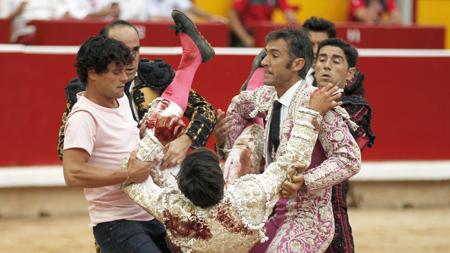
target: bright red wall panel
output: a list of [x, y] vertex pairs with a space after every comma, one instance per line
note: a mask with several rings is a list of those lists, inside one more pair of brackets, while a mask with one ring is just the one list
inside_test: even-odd
[[[448, 80], [448, 70], [450, 66], [450, 57], [360, 57], [359, 67], [366, 76], [365, 84], [367, 97], [373, 108], [373, 129], [377, 137], [374, 147], [363, 152], [364, 160], [395, 160], [450, 159], [450, 84]], [[0, 102], [0, 166], [51, 164], [59, 163], [56, 153], [56, 142], [62, 113], [65, 107], [64, 87], [75, 74], [73, 64], [76, 57], [72, 54], [64, 54], [0, 53], [1, 70], [0, 77], [0, 85], [4, 95]], [[237, 93], [240, 86], [246, 78], [253, 57], [244, 55], [218, 55], [211, 61], [201, 66], [195, 79], [193, 87], [217, 108], [226, 109], [232, 97]], [[165, 59], [175, 67], [180, 56], [153, 56]], [[212, 147], [212, 137], [208, 146]]]

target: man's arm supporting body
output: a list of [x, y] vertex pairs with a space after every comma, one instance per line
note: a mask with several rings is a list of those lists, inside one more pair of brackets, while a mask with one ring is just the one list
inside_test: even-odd
[[88, 163], [93, 149], [97, 134], [95, 121], [91, 114], [85, 111], [78, 111], [71, 116], [68, 120], [66, 129], [65, 148], [63, 155], [63, 163], [64, 177], [67, 185], [78, 187], [91, 188], [119, 184], [127, 180], [135, 182], [142, 182], [149, 176], [149, 163], [137, 160], [133, 151], [128, 163], [127, 170], [116, 168], [117, 169], [106, 168]]
[[349, 178], [358, 172], [361, 167], [361, 153], [356, 143], [349, 130], [349, 128], [343, 117], [335, 110], [330, 110], [323, 118], [320, 132], [318, 137], [324, 149], [327, 159], [319, 165], [305, 172], [305, 185], [307, 191], [313, 191], [323, 189], [332, 186]]
[[195, 91], [191, 90], [188, 99], [188, 105], [184, 114], [187, 117], [191, 120], [186, 128], [186, 132], [171, 142], [166, 145], [166, 150], [164, 158], [164, 161], [161, 166], [163, 168], [171, 167], [181, 163], [190, 147], [200, 147], [205, 146], [216, 122], [214, 110], [211, 104], [207, 102], [204, 98]]
[[[313, 118], [320, 117], [318, 113], [308, 109], [302, 108], [296, 121], [292, 136], [288, 144], [288, 151], [276, 162], [271, 164], [267, 170], [262, 174], [258, 175], [250, 175], [237, 181], [232, 190], [238, 195], [243, 202], [256, 202], [261, 203], [263, 207], [274, 206], [279, 197], [281, 183], [286, 179], [288, 167], [297, 166], [309, 166], [311, 154], [317, 137], [317, 131], [311, 122]], [[168, 190], [162, 190], [151, 181], [141, 183], [128, 185], [124, 189], [130, 197], [150, 213], [150, 214], [158, 219], [162, 219], [163, 213], [164, 208], [170, 209], [170, 206], [161, 206], [161, 201], [168, 196], [162, 196], [175, 192]], [[147, 140], [143, 140], [147, 145], [151, 145], [162, 151], [162, 146], [154, 137]], [[250, 189], [255, 189], [259, 191], [258, 196], [244, 194]], [[161, 162], [154, 158], [144, 158], [153, 160], [152, 166], [157, 166]], [[254, 212], [261, 212], [260, 206], [251, 210]], [[266, 213], [264, 220], [270, 214], [271, 210]]]

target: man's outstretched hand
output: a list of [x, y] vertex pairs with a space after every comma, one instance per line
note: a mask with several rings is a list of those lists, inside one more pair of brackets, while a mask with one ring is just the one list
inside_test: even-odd
[[316, 89], [311, 95], [309, 103], [309, 108], [318, 112], [323, 115], [328, 111], [333, 108], [342, 104], [342, 102], [337, 101], [342, 95], [342, 91], [335, 85], [330, 83], [323, 87]]
[[165, 153], [162, 164], [161, 165], [161, 169], [164, 169], [172, 167], [179, 164], [183, 161], [186, 156], [188, 150], [192, 144], [192, 140], [187, 134], [183, 134], [171, 142], [170, 142], [165, 145]]

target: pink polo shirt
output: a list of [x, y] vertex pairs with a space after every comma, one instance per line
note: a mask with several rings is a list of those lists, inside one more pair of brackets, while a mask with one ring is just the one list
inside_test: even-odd
[[[72, 148], [79, 148], [83, 149], [91, 155], [88, 162], [91, 165], [113, 170], [119, 170], [121, 165], [128, 159], [130, 153], [137, 148], [139, 139], [139, 131], [136, 123], [133, 119], [126, 95], [119, 99], [119, 108], [106, 108], [94, 103], [79, 93], [77, 102], [69, 115], [65, 131], [64, 150]], [[94, 226], [99, 223], [122, 219], [143, 221], [153, 219], [150, 215], [133, 201], [121, 190], [120, 185], [112, 185], [110, 186], [84, 189], [85, 197], [89, 203], [89, 213], [92, 225]]]

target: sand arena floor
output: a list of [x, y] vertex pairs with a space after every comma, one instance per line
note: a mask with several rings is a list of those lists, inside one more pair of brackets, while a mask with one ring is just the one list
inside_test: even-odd
[[[359, 209], [352, 209], [349, 214], [353, 228], [356, 245], [356, 252], [369, 253], [395, 253], [401, 252], [416, 253], [422, 252], [445, 253], [450, 252], [450, 208], [442, 209], [408, 209], [404, 210], [382, 209], [375, 210]], [[76, 217], [52, 218], [54, 217], [38, 218], [0, 218], [0, 253], [22, 253], [26, 252], [43, 253], [94, 253], [92, 232], [88, 225], [88, 216], [76, 216]]]

